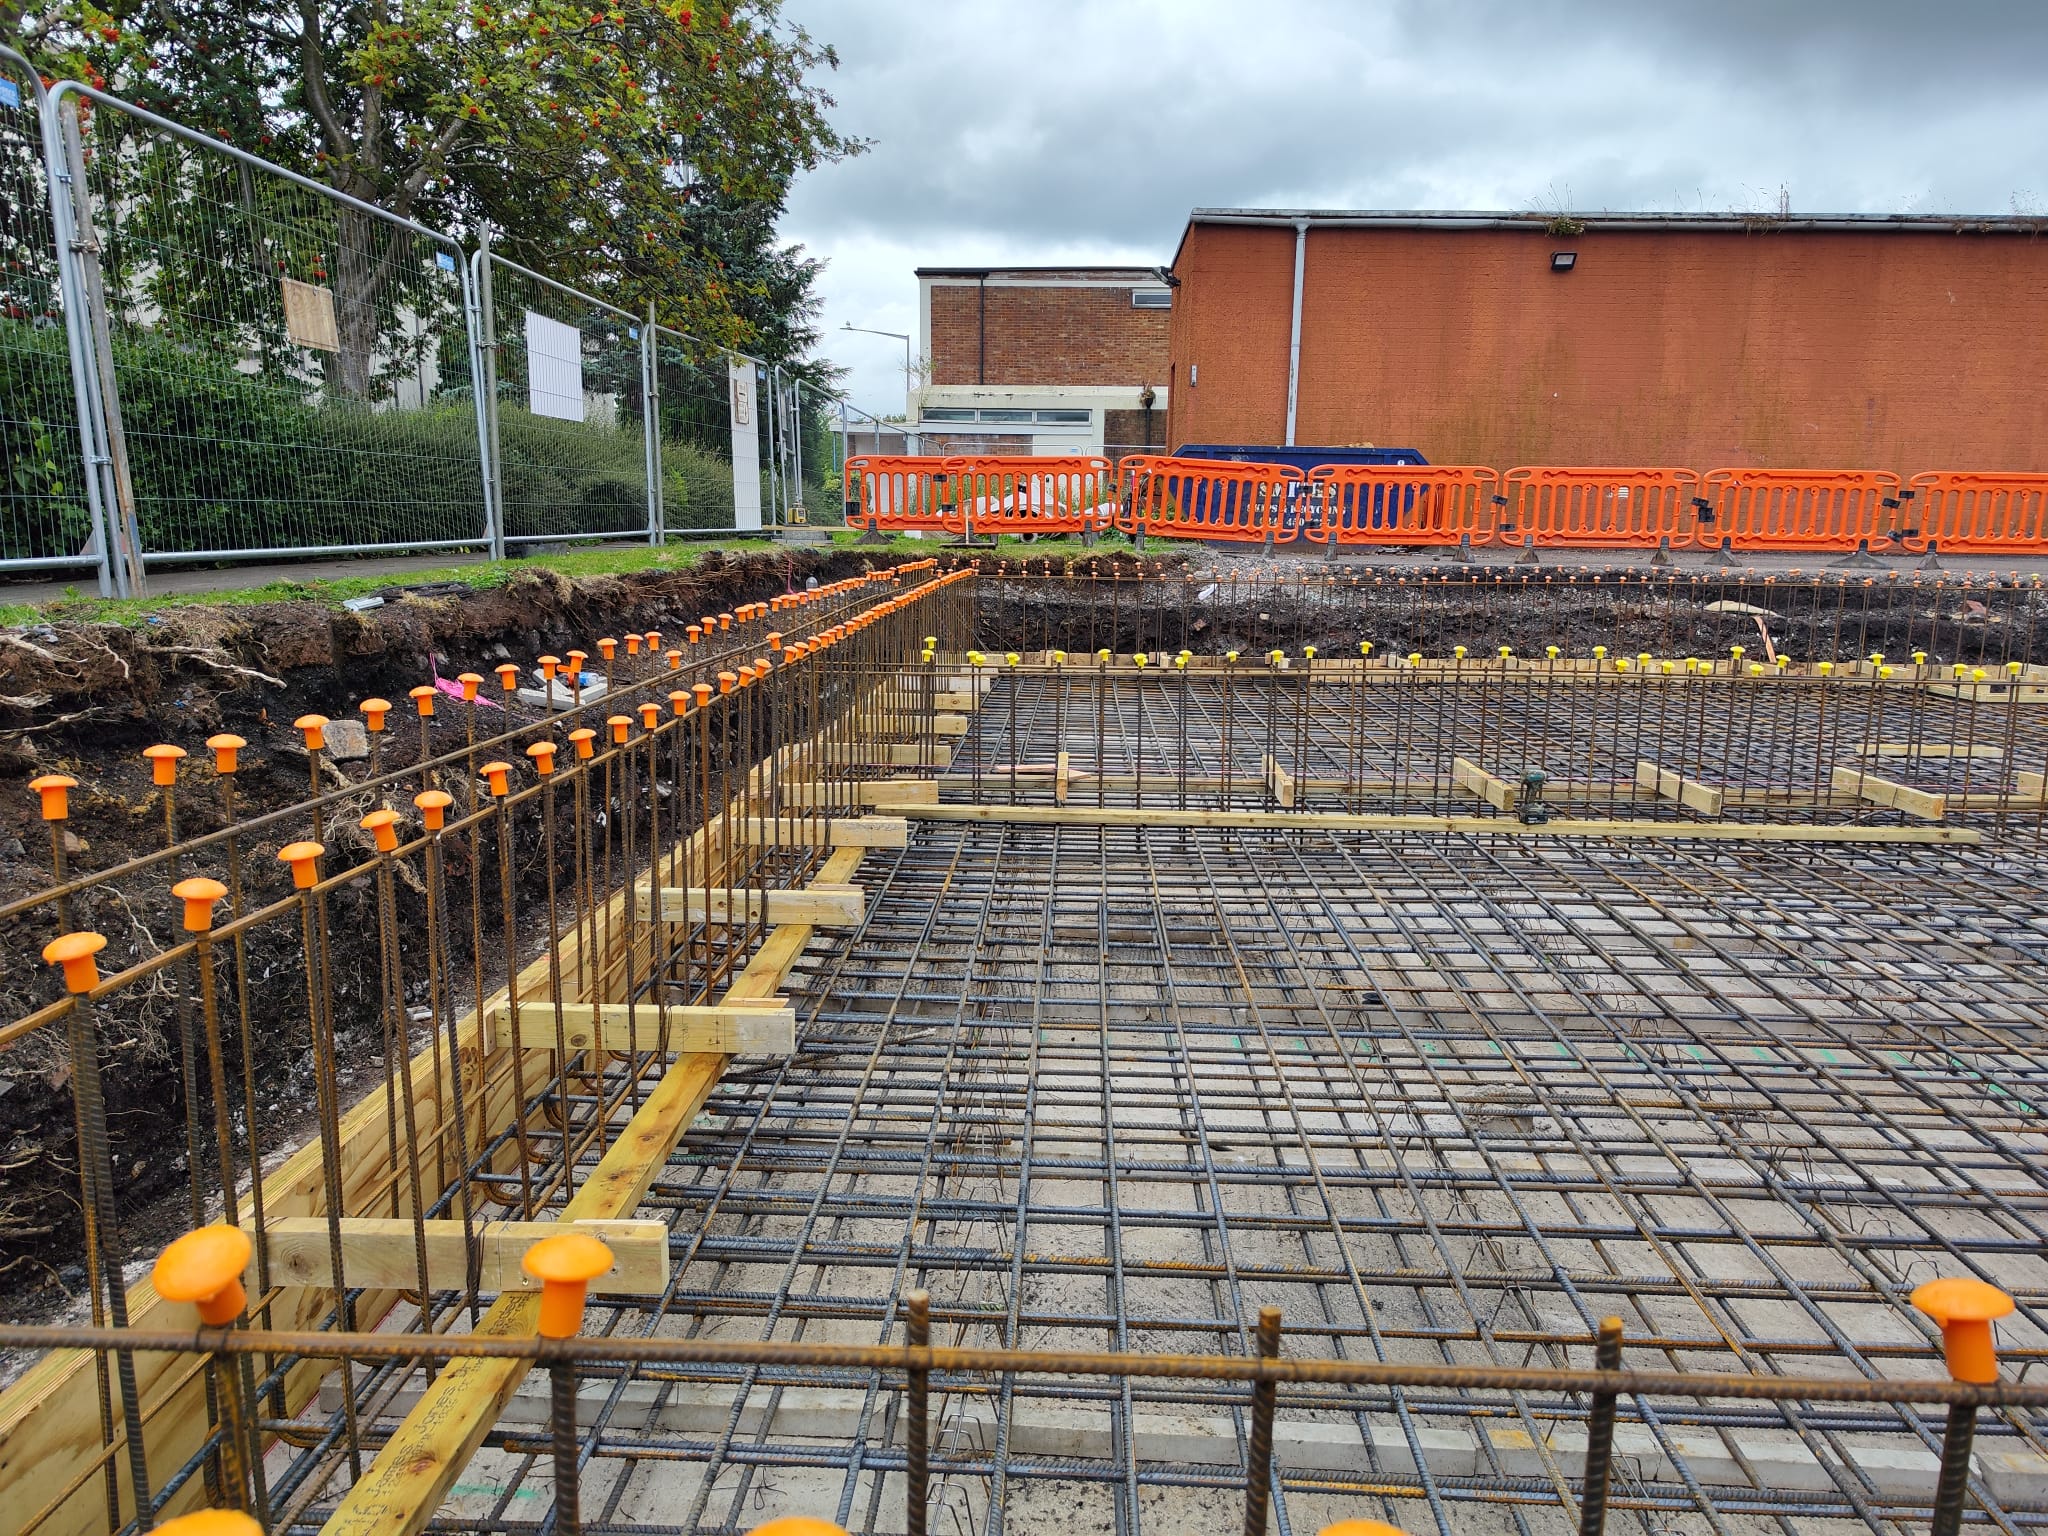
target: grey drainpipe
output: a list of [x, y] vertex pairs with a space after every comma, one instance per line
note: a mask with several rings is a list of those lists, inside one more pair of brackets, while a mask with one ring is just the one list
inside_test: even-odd
[[1295, 446], [1298, 397], [1306, 236], [1310, 225], [1307, 219], [1299, 218], [1293, 221], [1296, 234], [1294, 254], [1290, 339], [1287, 381], [1285, 446]]

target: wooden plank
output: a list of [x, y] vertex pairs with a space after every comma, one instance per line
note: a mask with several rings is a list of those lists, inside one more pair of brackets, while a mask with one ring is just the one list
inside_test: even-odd
[[[323, 1536], [415, 1536], [430, 1520], [530, 1368], [529, 1361], [461, 1359], [446, 1366], [323, 1527]], [[682, 1057], [667, 1071], [563, 1211], [562, 1220], [618, 1217], [636, 1208], [682, 1134], [708, 1098], [727, 1062], [725, 1055], [706, 1053]], [[720, 1002], [772, 999], [813, 935], [811, 925], [793, 924], [775, 928]], [[473, 1332], [492, 1337], [530, 1337], [535, 1331], [539, 1300], [532, 1292], [501, 1295]], [[819, 873], [826, 884], [844, 883], [857, 871], [863, 850], [848, 848], [833, 853]]]
[[973, 712], [981, 707], [981, 694], [970, 690], [939, 690], [932, 695], [933, 707], [940, 710], [959, 712]]
[[[523, 1255], [535, 1242], [568, 1229], [587, 1233], [604, 1241], [614, 1254], [614, 1267], [591, 1282], [591, 1292], [600, 1295], [661, 1295], [670, 1277], [667, 1225], [655, 1219], [583, 1220], [571, 1223], [496, 1221], [476, 1228], [477, 1287], [485, 1294], [538, 1290], [539, 1286], [520, 1268]], [[419, 1285], [419, 1267], [414, 1224], [409, 1218], [345, 1217], [341, 1224], [343, 1273], [350, 1286], [412, 1290]], [[329, 1226], [325, 1217], [291, 1217], [268, 1221], [262, 1232], [269, 1248], [272, 1283], [287, 1286], [330, 1286]], [[468, 1286], [468, 1240], [460, 1220], [434, 1219], [422, 1223], [429, 1290], [458, 1291]], [[247, 1283], [256, 1284], [253, 1260]], [[253, 1220], [243, 1225], [254, 1236]]]
[[968, 735], [968, 723], [965, 715], [960, 713], [942, 713], [899, 712], [864, 715], [856, 719], [855, 724], [859, 730], [890, 734], [920, 736], [928, 733], [939, 737], [958, 738]]
[[1295, 804], [1296, 791], [1293, 776], [1286, 771], [1272, 754], [1261, 754], [1261, 780], [1266, 791], [1281, 808], [1292, 808]]
[[1853, 748], [1853, 754], [1859, 757], [1892, 758], [1920, 758], [1942, 760], [1997, 760], [2003, 757], [2003, 750], [1995, 745], [1909, 742], [1881, 742], [1861, 744]]
[[755, 890], [742, 888], [660, 887], [656, 903], [641, 902], [638, 914], [659, 921], [765, 922], [771, 926], [802, 922], [822, 926], [856, 926], [865, 919], [864, 896], [858, 887], [814, 883], [800, 890]]
[[1071, 776], [1070, 755], [1067, 751], [1062, 750], [1057, 753], [1055, 771], [1055, 805], [1065, 805], [1068, 800]]
[[[795, 1016], [793, 1009], [748, 1006], [593, 1003], [565, 1002], [560, 1009], [561, 1040], [573, 1052], [595, 1049], [619, 1054], [656, 1049], [665, 1026], [668, 1051], [671, 1056], [707, 1051], [738, 1055], [785, 1055], [794, 1050]], [[543, 1001], [518, 1004], [516, 1027], [510, 1006], [500, 1002], [489, 1011], [488, 1020], [493, 1047], [501, 1049], [517, 1044], [528, 1050], [553, 1052], [558, 1045], [556, 1005]]]
[[1485, 770], [1466, 758], [1458, 757], [1453, 761], [1452, 780], [1455, 785], [1471, 792], [1503, 812], [1513, 811], [1519, 798], [1519, 789]]
[[1625, 819], [1559, 819], [1536, 825], [1505, 818], [1395, 814], [1074, 806], [948, 805], [903, 807], [906, 818], [915, 821], [998, 822], [1020, 824], [1440, 833], [1529, 837], [1573, 836], [1664, 840], [1973, 845], [1982, 841], [1979, 832], [1959, 828], [1928, 826], [1797, 825], [1778, 823], [1696, 822]]
[[[1675, 771], [1662, 769], [1649, 760], [1638, 760], [1635, 784], [1639, 788], [1709, 816], [1722, 815], [1725, 797], [1722, 790], [1682, 776]], [[1546, 785], [1546, 797], [1550, 788]]]
[[828, 746], [822, 750], [814, 761], [817, 765], [832, 769], [848, 767], [950, 767], [953, 749], [944, 742], [878, 742], [868, 741]]
[[934, 780], [913, 777], [854, 781], [811, 780], [785, 781], [779, 788], [779, 795], [786, 804], [804, 807], [845, 803], [850, 799], [866, 807], [892, 807], [915, 803], [938, 803], [939, 787]]
[[2029, 771], [2021, 771], [2016, 775], [2017, 791], [2019, 799], [2030, 802], [2048, 801], [2048, 774]]
[[1831, 782], [1833, 788], [1853, 795], [1862, 800], [1931, 821], [1939, 821], [1945, 817], [1947, 799], [1946, 794], [1922, 790], [1869, 774], [1856, 767], [1838, 766], [1832, 771]]
[[901, 817], [748, 817], [739, 822], [743, 842], [758, 847], [827, 847], [831, 848], [898, 849], [907, 846], [907, 824]]

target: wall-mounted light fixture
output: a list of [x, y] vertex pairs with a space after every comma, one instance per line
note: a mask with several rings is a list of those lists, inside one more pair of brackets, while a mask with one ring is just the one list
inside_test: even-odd
[[1574, 269], [1577, 256], [1576, 251], [1554, 251], [1551, 256], [1550, 267], [1553, 272], [1564, 273]]

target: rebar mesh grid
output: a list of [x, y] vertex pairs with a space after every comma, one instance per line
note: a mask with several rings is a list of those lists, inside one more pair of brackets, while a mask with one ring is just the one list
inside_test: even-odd
[[[1245, 1354], [1260, 1304], [1285, 1307], [1287, 1354], [1424, 1363], [1564, 1366], [1606, 1314], [1625, 1320], [1631, 1364], [1783, 1375], [1926, 1376], [1937, 1364], [1907, 1292], [1936, 1273], [1977, 1273], [2019, 1298], [2003, 1355], [2023, 1376], [2048, 1355], [2048, 1055], [2041, 1038], [2042, 870], [1949, 851], [1708, 852], [1344, 834], [926, 826], [905, 853], [869, 856], [870, 919], [851, 943], [814, 946], [797, 1000], [805, 1025], [794, 1060], [729, 1073], [647, 1199], [674, 1224], [675, 1282], [660, 1306], [596, 1325], [629, 1334], [870, 1344], [900, 1339], [899, 1294], [928, 1287], [936, 1344]], [[879, 1376], [758, 1366], [613, 1372], [590, 1402], [584, 1506], [612, 1530], [738, 1530], [782, 1511], [832, 1514], [855, 1531], [901, 1530], [899, 1394]], [[1006, 1377], [945, 1381], [934, 1406], [934, 1529], [1234, 1530], [1246, 1451], [1243, 1395], [1211, 1383]], [[1315, 1388], [1283, 1391], [1275, 1434], [1281, 1531], [1366, 1512], [1441, 1531], [1573, 1529], [1587, 1403], [1567, 1394]], [[1940, 1426], [1910, 1409], [1625, 1401], [1613, 1507], [1629, 1529], [1889, 1531], [1927, 1518]], [[2005, 1529], [2048, 1524], [2048, 1416], [2016, 1412], [1985, 1422], [1978, 1454]], [[464, 1528], [513, 1530], [543, 1440], [513, 1433], [472, 1471]]]
[[[1899, 819], [1835, 777], [1838, 769], [1947, 796], [1944, 815], [1986, 814], [2002, 835], [2038, 837], [2047, 805], [2038, 778], [2048, 767], [2048, 686], [2000, 681], [1849, 673], [1646, 670], [1594, 673], [1586, 663], [1429, 661], [1391, 666], [1256, 659], [1150, 665], [1069, 656], [1060, 662], [992, 658], [951, 668], [980, 682], [957, 697], [978, 702], [978, 720], [943, 781], [948, 797], [975, 803], [1145, 804], [1186, 808], [1295, 808], [1397, 813], [1489, 813], [1459, 770], [1461, 760], [1514, 786], [1541, 772], [1540, 796], [1581, 815], [1695, 818], [1698, 809], [1643, 777], [1644, 762], [1717, 793], [1713, 816], [1782, 821]], [[1283, 801], [1268, 764], [1293, 781]]]

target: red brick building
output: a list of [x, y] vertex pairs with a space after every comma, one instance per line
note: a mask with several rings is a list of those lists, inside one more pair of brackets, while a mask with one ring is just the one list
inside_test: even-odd
[[1171, 289], [1156, 269], [1117, 267], [920, 268], [920, 337], [926, 377], [913, 398], [916, 425], [929, 452], [1097, 453], [1164, 444]]
[[1218, 441], [1415, 447], [1435, 463], [1823, 467], [2013, 470], [2048, 469], [2048, 391], [2041, 387], [2048, 307], [2048, 226], [2034, 219], [1612, 215], [1569, 220], [1514, 214], [1392, 214], [1195, 210], [1174, 259], [1168, 435], [1173, 444]]

